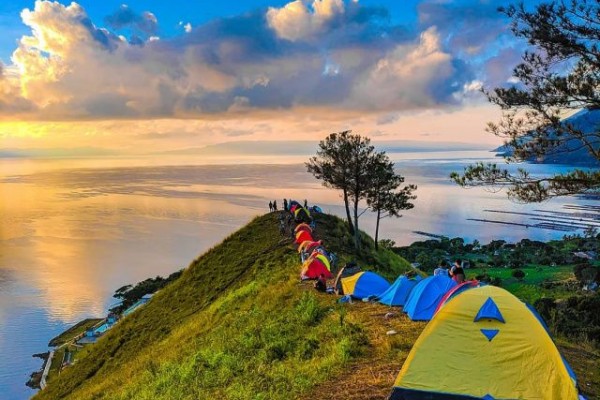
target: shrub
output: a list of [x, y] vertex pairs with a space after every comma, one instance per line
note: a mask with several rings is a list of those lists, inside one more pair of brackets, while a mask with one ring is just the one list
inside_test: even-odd
[[580, 283], [586, 284], [590, 282], [600, 282], [600, 268], [592, 265], [588, 261], [581, 263], [574, 266], [573, 270], [576, 278]]
[[538, 312], [548, 324], [553, 332], [559, 333], [578, 341], [582, 340], [591, 342], [592, 345], [598, 346], [600, 343], [600, 315], [597, 311], [600, 307], [600, 294], [596, 294], [592, 296], [585, 295], [583, 296], [573, 296], [564, 301], [557, 301], [551, 298], [543, 298], [536, 301], [534, 306]]
[[525, 272], [520, 269], [516, 269], [512, 272], [512, 276], [519, 280], [522, 280], [525, 276], [526, 275]]
[[395, 247], [396, 242], [390, 239], [383, 239], [379, 241], [379, 244], [382, 248], [387, 249], [393, 249], [391, 248]]
[[494, 277], [490, 279], [489, 284], [492, 285], [497, 286], [501, 286], [502, 282], [502, 279], [499, 277]]

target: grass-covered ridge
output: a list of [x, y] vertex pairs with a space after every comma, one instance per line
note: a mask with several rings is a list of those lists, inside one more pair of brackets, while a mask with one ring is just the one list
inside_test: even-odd
[[[277, 212], [257, 218], [193, 262], [177, 280], [156, 294], [151, 302], [125, 319], [87, 350], [77, 363], [51, 382], [46, 390], [37, 394], [36, 399], [210, 399], [215, 398], [238, 399], [279, 399], [300, 398], [343, 371], [345, 367], [372, 353], [368, 327], [334, 303], [332, 296], [314, 294], [309, 285], [299, 283], [300, 259], [289, 238], [282, 238], [278, 231]], [[355, 258], [352, 252], [352, 239], [341, 220], [327, 215], [318, 215], [316, 237], [323, 240], [328, 250], [336, 252], [341, 264]], [[372, 240], [365, 236], [363, 240], [363, 255], [356, 260], [363, 266], [377, 270], [390, 279], [411, 268], [406, 261], [386, 249], [374, 253]]]

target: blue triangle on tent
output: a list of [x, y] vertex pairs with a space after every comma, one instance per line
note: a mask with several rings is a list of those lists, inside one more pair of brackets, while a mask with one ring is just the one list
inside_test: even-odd
[[492, 341], [499, 332], [499, 330], [497, 329], [481, 329], [481, 332], [485, 335], [488, 340], [488, 341]]
[[487, 394], [481, 399], [486, 400], [495, 400], [495, 399], [492, 395], [488, 394]]
[[482, 306], [475, 317], [474, 322], [476, 322], [482, 319], [494, 319], [499, 321], [505, 324], [505, 321], [500, 311], [497, 306], [491, 298], [490, 296]]

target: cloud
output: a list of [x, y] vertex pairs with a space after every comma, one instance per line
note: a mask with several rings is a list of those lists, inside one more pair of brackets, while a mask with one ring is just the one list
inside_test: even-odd
[[390, 124], [395, 122], [399, 120], [399, 115], [394, 113], [389, 113], [381, 115], [377, 118], [376, 123], [378, 125], [385, 125]]
[[278, 37], [292, 41], [294, 41], [317, 35], [325, 30], [327, 23], [339, 15], [343, 14], [345, 9], [343, 0], [315, 0], [309, 8], [303, 0], [295, 0], [280, 8], [270, 7], [267, 12], [267, 20], [269, 25], [276, 33]]
[[486, 51], [488, 45], [498, 39], [500, 35], [507, 34], [509, 21], [504, 15], [498, 12], [498, 7], [507, 5], [505, 0], [486, 0], [468, 1], [462, 0], [450, 2], [435, 0], [426, 0], [418, 5], [419, 22], [422, 27], [427, 28], [433, 26], [437, 28], [444, 40], [448, 41], [448, 46], [456, 51], [472, 56]]
[[[504, 84], [510, 76], [512, 70], [520, 61], [520, 56], [527, 47], [527, 42], [515, 38], [509, 28], [511, 20], [497, 9], [506, 5], [506, 1], [500, 0], [464, 0], [452, 1], [426, 0], [418, 5], [419, 22], [421, 29], [426, 29], [432, 26], [436, 27], [446, 48], [451, 50], [452, 54], [470, 67], [471, 71], [476, 71], [477, 79], [481, 80], [484, 87], [493, 87]], [[527, 2], [530, 6], [537, 4], [541, 0], [534, 0]]]
[[[12, 57], [12, 63], [0, 77], [0, 114], [39, 119], [184, 118], [211, 117], [228, 118], [265, 112], [300, 109], [325, 110], [324, 115], [372, 113], [393, 114], [408, 110], [451, 108], [461, 105], [467, 88], [476, 80], [485, 81], [485, 77], [475, 75], [472, 63], [464, 61], [462, 53], [448, 45], [450, 26], [431, 14], [437, 5], [433, 4], [421, 10], [423, 31], [392, 24], [386, 9], [364, 6], [356, 1], [336, 0], [292, 1], [282, 7], [259, 10], [232, 17], [216, 19], [194, 27], [182, 21], [183, 31], [178, 36], [158, 38], [158, 22], [150, 12], [138, 14], [125, 5], [104, 20], [105, 27], [94, 25], [81, 5], [37, 0], [33, 9], [22, 11], [22, 20], [32, 33], [22, 37]], [[129, 38], [124, 37], [120, 29], [129, 34]], [[498, 54], [491, 54], [483, 62]]]
[[349, 100], [357, 107], [383, 110], [404, 109], [416, 109], [433, 108], [453, 103], [453, 95], [461, 90], [466, 81], [465, 76], [461, 75], [460, 67], [453, 59], [452, 55], [442, 49], [439, 36], [436, 28], [432, 27], [421, 34], [417, 44], [403, 44], [399, 45], [384, 57], [380, 59], [358, 79]]
[[158, 31], [158, 21], [154, 14], [148, 11], [138, 14], [127, 5], [123, 4], [112, 14], [105, 18], [105, 23], [111, 28], [116, 29], [131, 28], [136, 31], [150, 35], [155, 35]]

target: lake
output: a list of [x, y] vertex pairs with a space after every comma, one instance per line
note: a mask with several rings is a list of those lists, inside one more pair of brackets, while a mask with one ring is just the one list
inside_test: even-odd
[[[303, 165], [308, 156], [203, 158], [169, 156], [132, 158], [44, 160], [0, 159], [0, 332], [0, 399], [27, 399], [36, 392], [24, 386], [30, 373], [40, 368], [41, 360], [32, 358], [32, 354], [45, 351], [48, 341], [71, 325], [86, 317], [105, 315], [108, 307], [115, 303], [112, 295], [118, 287], [158, 275], [166, 275], [188, 265], [190, 261], [259, 214], [268, 212], [268, 200], [276, 199], [281, 208], [283, 197], [319, 205], [326, 212], [344, 216], [339, 192], [325, 188], [308, 173]], [[525, 237], [541, 240], [560, 238], [565, 233], [550, 230], [468, 221], [473, 218], [523, 222], [526, 215], [489, 214], [486, 209], [522, 212], [561, 210], [564, 204], [588, 204], [592, 202], [573, 198], [555, 199], [541, 204], [523, 205], [508, 201], [505, 192], [494, 192], [480, 188], [462, 189], [447, 179], [450, 171], [461, 171], [464, 165], [480, 160], [490, 160], [494, 154], [480, 151], [389, 154], [407, 182], [419, 185], [414, 209], [405, 212], [401, 219], [383, 219], [379, 238], [389, 238], [402, 245], [426, 238], [412, 231], [420, 231], [476, 239], [484, 243], [494, 239], [518, 240]], [[367, 212], [361, 219], [361, 228], [372, 234], [375, 224], [374, 216]], [[534, 165], [530, 169], [543, 174], [564, 171], [567, 167]]]

